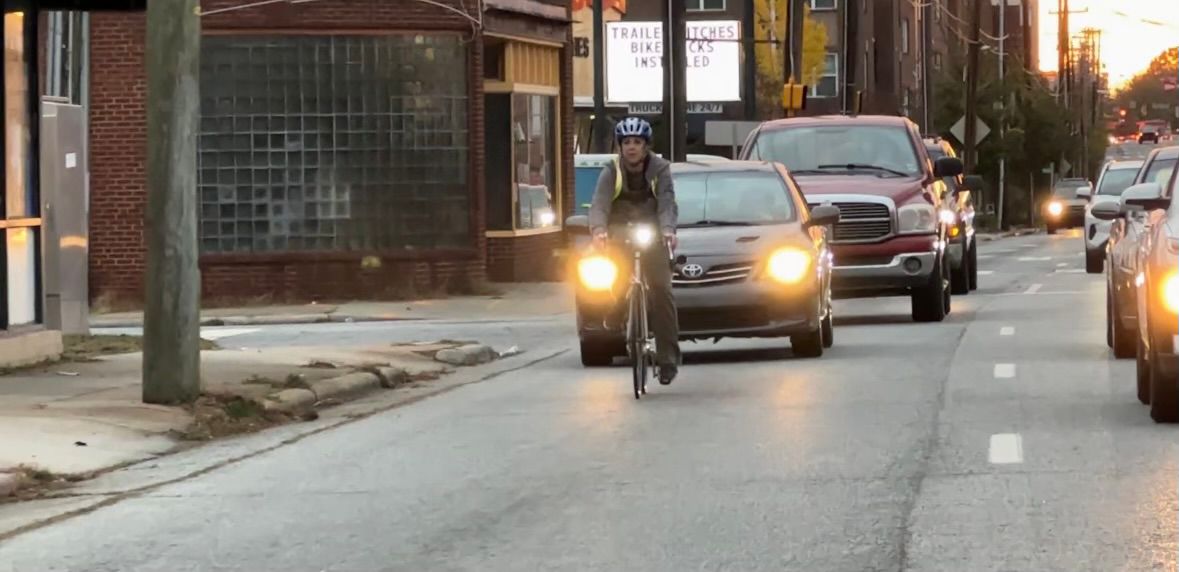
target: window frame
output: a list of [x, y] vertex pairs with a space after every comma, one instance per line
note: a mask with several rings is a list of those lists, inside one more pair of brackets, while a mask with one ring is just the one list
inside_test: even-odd
[[711, 12], [725, 12], [728, 8], [728, 0], [719, 0], [722, 6], [718, 8], [711, 8], [705, 7], [705, 3], [711, 1], [717, 1], [715, 0], [684, 0], [686, 4], [686, 12], [702, 12], [706, 13]]
[[[550, 124], [547, 130], [549, 138], [547, 151], [551, 151], [549, 158], [552, 180], [547, 190], [550, 197], [550, 206], [554, 216], [553, 224], [546, 226], [521, 227], [520, 216], [521, 185], [516, 169], [519, 165], [518, 158], [518, 146], [515, 142], [511, 145], [512, 166], [511, 197], [512, 227], [511, 231], [489, 231], [493, 232], [510, 232], [517, 236], [521, 233], [544, 233], [560, 231], [563, 227], [562, 212], [561, 174], [560, 161], [560, 113], [559, 96], [547, 90], [518, 89], [511, 92], [511, 114], [509, 131], [514, 133], [518, 97], [523, 97], [526, 102], [535, 97], [541, 97], [550, 107]], [[530, 108], [527, 117], [531, 120], [533, 112]]]
[[809, 0], [810, 7], [812, 11], [819, 11], [826, 12], [838, 10], [839, 6], [839, 0], [826, 0], [830, 2], [830, 6], [819, 6], [817, 3], [824, 0]]
[[901, 22], [900, 31], [902, 47], [902, 55], [909, 55], [911, 52], [911, 25], [909, 17], [902, 17]]
[[[810, 96], [817, 99], [829, 99], [839, 97], [840, 93], [840, 87], [839, 83], [840, 73], [840, 63], [839, 52], [828, 50], [824, 57], [824, 69], [815, 84], [812, 85], [810, 90], [811, 94]], [[834, 78], [834, 89], [832, 94], [820, 94], [819, 88], [823, 79], [830, 78]], [[827, 73], [827, 62], [834, 61], [834, 69], [833, 73]]]

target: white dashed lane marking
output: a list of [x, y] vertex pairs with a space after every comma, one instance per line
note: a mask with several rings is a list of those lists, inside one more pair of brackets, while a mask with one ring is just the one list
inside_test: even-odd
[[1041, 284], [1033, 284], [1023, 293], [1029, 295], [1036, 294], [1044, 286]]
[[1015, 333], [1015, 327], [1008, 326], [1000, 328], [1000, 336], [1013, 336]]
[[1007, 379], [1014, 378], [1016, 373], [1016, 368], [1015, 364], [1007, 363], [1001, 363], [994, 366], [993, 376], [997, 379]]
[[1007, 433], [1003, 434], [995, 434], [990, 437], [988, 456], [990, 464], [1018, 464], [1023, 463], [1022, 439], [1020, 434], [1016, 433]]

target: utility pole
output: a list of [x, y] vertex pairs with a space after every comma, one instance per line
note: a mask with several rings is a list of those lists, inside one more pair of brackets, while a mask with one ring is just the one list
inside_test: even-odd
[[197, 241], [197, 135], [199, 127], [200, 0], [153, 0], [147, 8], [147, 160], [148, 196], [145, 223], [147, 253], [144, 325], [143, 382], [143, 401], [155, 404], [175, 404], [193, 402], [200, 394], [200, 351], [199, 342], [200, 284]]
[[[1006, 29], [1005, 16], [1007, 0], [999, 0], [998, 61], [998, 71], [1001, 99], [1001, 109], [999, 117], [999, 133], [1001, 142], [1004, 137], [1005, 125], [1008, 101], [1005, 86], [1005, 37]], [[1002, 231], [1004, 218], [1005, 200], [1006, 164], [1005, 156], [1006, 150], [1005, 147], [999, 161], [999, 175], [997, 217], [997, 225]]]
[[789, 2], [787, 28], [787, 54], [784, 60], [784, 77], [788, 83], [802, 83], [802, 58], [804, 22], [803, 0], [786, 0]]
[[673, 104], [671, 116], [674, 128], [672, 141], [673, 145], [671, 156], [673, 161], [678, 162], [686, 161], [687, 149], [687, 109], [686, 76], [687, 67], [686, 6], [684, 0], [672, 0], [670, 9], [672, 30], [671, 43], [674, 47], [671, 60], [674, 71], [672, 78]]
[[743, 37], [745, 73], [745, 119], [749, 121], [757, 120], [757, 69], [755, 13], [755, 0], [743, 0], [744, 17], [742, 33]]
[[594, 153], [605, 153], [610, 151], [610, 143], [608, 119], [606, 116], [604, 54], [605, 43], [604, 24], [604, 6], [605, 0], [591, 0], [593, 17], [593, 55], [594, 81], [593, 85], [594, 93], [594, 113], [591, 125], [591, 145]]
[[[842, 42], [844, 62], [843, 68], [844, 80], [844, 86], [842, 90], [841, 107], [843, 113], [849, 113], [853, 111], [854, 103], [853, 99], [856, 95], [857, 57], [858, 48], [856, 39], [858, 36], [857, 32], [859, 8], [859, 2], [868, 0], [844, 0], [843, 5], [843, 19]], [[866, 84], [863, 89], [869, 89]]]
[[922, 128], [926, 134], [932, 134], [931, 112], [933, 92], [930, 82], [929, 66], [930, 62], [929, 54], [932, 48], [932, 11], [938, 9], [934, 3], [926, 2], [919, 7], [921, 22], [921, 32], [922, 36], [921, 49], [921, 73], [923, 117]]
[[972, 31], [970, 43], [968, 47], [966, 108], [965, 119], [964, 164], [967, 172], [973, 172], [977, 163], [977, 147], [976, 143], [977, 135], [977, 90], [979, 70], [979, 60], [981, 16], [981, 0], [972, 0], [971, 27]]

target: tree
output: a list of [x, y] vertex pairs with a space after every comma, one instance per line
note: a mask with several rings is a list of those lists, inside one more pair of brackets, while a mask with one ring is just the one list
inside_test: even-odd
[[[781, 113], [781, 89], [785, 82], [784, 73], [784, 58], [788, 48], [787, 43], [788, 9], [787, 0], [755, 0], [755, 33], [757, 62], [758, 106], [760, 115], [778, 117]], [[813, 86], [822, 74], [828, 39], [826, 25], [811, 17], [809, 6], [804, 4], [802, 82]]]
[[1120, 107], [1127, 110], [1126, 121], [1132, 125], [1135, 121], [1151, 119], [1171, 119], [1176, 98], [1179, 97], [1174, 89], [1168, 90], [1167, 85], [1174, 86], [1179, 76], [1179, 48], [1171, 48], [1161, 53], [1154, 58], [1145, 71], [1137, 75], [1116, 94], [1115, 103]]

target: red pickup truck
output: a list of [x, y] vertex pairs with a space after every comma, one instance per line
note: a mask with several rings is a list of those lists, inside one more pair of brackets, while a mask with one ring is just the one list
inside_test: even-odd
[[948, 227], [952, 219], [944, 206], [951, 199], [943, 178], [960, 176], [964, 168], [960, 159], [945, 156], [932, 162], [916, 124], [906, 118], [890, 116], [818, 116], [764, 122], [750, 134], [739, 158], [784, 163], [812, 206], [831, 203], [840, 209], [840, 219], [834, 226], [830, 242], [834, 256], [833, 295], [844, 298], [860, 298], [884, 296], [910, 296], [913, 319], [920, 322], [941, 322], [950, 311], [950, 265], [946, 255]]

